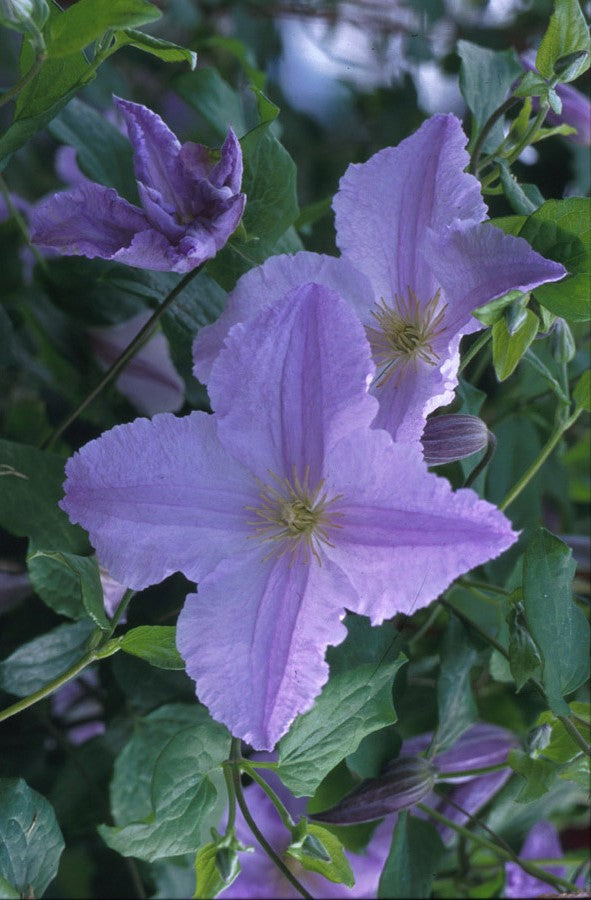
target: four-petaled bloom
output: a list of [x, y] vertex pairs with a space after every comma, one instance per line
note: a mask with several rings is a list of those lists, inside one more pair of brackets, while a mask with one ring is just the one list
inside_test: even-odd
[[212, 371], [208, 387], [215, 415], [196, 412], [182, 419], [166, 414], [116, 427], [83, 448], [68, 461], [64, 510], [88, 531], [102, 561], [119, 581], [138, 590], [178, 570], [199, 583], [199, 593], [188, 596], [177, 625], [177, 643], [201, 699], [234, 733], [260, 749], [272, 748], [297, 714], [309, 708], [327, 677], [326, 647], [345, 638], [344, 609], [366, 615], [376, 624], [399, 611], [409, 613], [433, 600], [460, 574], [500, 554], [517, 538], [505, 516], [468, 489], [453, 493], [447, 481], [428, 473], [417, 446], [394, 443], [386, 431], [370, 428], [378, 403], [366, 390], [374, 372], [365, 332], [353, 312], [336, 294], [321, 286], [307, 283], [250, 321], [234, 327]]
[[307, 252], [275, 256], [240, 278], [219, 321], [199, 332], [195, 346], [197, 378], [207, 383], [213, 362], [232, 324], [243, 321], [299, 284], [312, 281], [336, 290], [354, 308], [366, 329], [377, 368], [373, 389], [381, 404], [374, 425], [389, 431], [398, 440], [418, 440], [428, 413], [451, 402], [457, 384], [460, 337], [483, 327], [471, 314], [474, 309], [512, 289], [527, 291], [546, 281], [556, 281], [566, 274], [562, 265], [542, 258], [523, 239], [507, 236], [489, 223], [483, 223], [487, 212], [477, 179], [464, 171], [469, 159], [465, 147], [467, 140], [458, 119], [451, 115], [434, 115], [419, 130], [396, 147], [380, 151], [363, 164], [349, 165], [333, 203], [341, 259]]
[[181, 144], [158, 115], [142, 105], [116, 98], [117, 105], [125, 120], [134, 153], [134, 165], [142, 208], [132, 205], [112, 189], [83, 179], [72, 189], [55, 194], [40, 203], [33, 212], [32, 240], [39, 245], [56, 250], [63, 254], [103, 258], [143, 268], [183, 273], [191, 270], [214, 256], [224, 245], [239, 223], [247, 199], [240, 191], [242, 175], [242, 158], [240, 144], [230, 128], [217, 160], [208, 147], [190, 142]]

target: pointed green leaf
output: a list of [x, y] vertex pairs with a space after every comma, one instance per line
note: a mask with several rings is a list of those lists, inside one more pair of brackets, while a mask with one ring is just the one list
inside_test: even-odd
[[548, 792], [558, 776], [559, 768], [555, 763], [541, 758], [533, 758], [520, 750], [512, 749], [507, 756], [510, 767], [525, 779], [525, 783], [516, 797], [516, 802], [527, 803], [537, 799]]
[[526, 549], [523, 565], [523, 602], [528, 626], [541, 655], [543, 668], [542, 681], [551, 709], [559, 715], [569, 715], [569, 709], [562, 697], [576, 689], [589, 678], [589, 622], [572, 598], [572, 581], [576, 566], [570, 549], [560, 540], [542, 527], [535, 531]]
[[176, 647], [176, 628], [172, 626], [138, 626], [125, 633], [119, 640], [119, 648], [125, 652], [144, 659], [154, 666], [166, 669], [185, 669], [185, 664]]
[[493, 347], [493, 363], [498, 380], [503, 381], [511, 375], [519, 363], [522, 357], [536, 336], [539, 326], [539, 318], [530, 310], [526, 308], [524, 318], [519, 328], [512, 335], [509, 331], [505, 317], [500, 318], [492, 327]]
[[577, 407], [587, 411], [591, 411], [591, 370], [587, 369], [581, 376], [577, 382], [573, 391], [573, 399]]
[[[553, 14], [548, 27], [539, 46], [536, 58], [536, 67], [545, 78], [551, 79], [558, 73], [561, 81], [572, 81], [589, 67], [589, 53], [591, 49], [589, 29], [582, 11], [579, 0], [556, 0]], [[562, 59], [580, 53], [574, 65], [569, 63], [565, 66]]]
[[159, 9], [147, 0], [77, 0], [79, 1], [53, 20], [49, 31], [48, 50], [50, 57], [55, 58], [67, 56], [81, 50], [102, 36], [106, 31], [127, 27], [132, 28], [157, 20], [162, 14]]
[[93, 623], [86, 619], [79, 622], [61, 625], [49, 632], [22, 645], [6, 659], [0, 662], [0, 688], [19, 697], [24, 697], [39, 690], [57, 677], [63, 674], [84, 656], [87, 650], [89, 638], [94, 628]]
[[316, 872], [332, 882], [341, 883], [349, 887], [353, 886], [355, 882], [351, 866], [341, 843], [335, 835], [327, 829], [304, 819], [299, 823], [294, 832], [292, 841], [287, 849], [286, 853], [298, 861], [302, 867], [308, 871]]
[[[509, 94], [512, 84], [523, 70], [513, 49], [502, 51], [494, 51], [465, 40], [458, 40], [457, 51], [462, 61], [460, 72], [460, 89], [465, 100], [474, 117], [474, 132], [478, 133], [491, 115], [503, 102]], [[503, 141], [503, 124], [500, 120], [488, 135], [484, 149], [493, 149]]]
[[95, 557], [85, 557], [63, 552], [47, 550], [37, 550], [32, 548], [26, 560], [32, 584], [39, 596], [52, 608], [58, 612], [76, 619], [88, 615], [102, 630], [109, 630], [110, 624], [105, 612], [103, 593], [98, 566]]
[[44, 797], [29, 787], [23, 779], [0, 778], [0, 887], [3, 880], [16, 889], [20, 897], [41, 897], [56, 874], [64, 843], [52, 806]]
[[195, 69], [197, 61], [197, 53], [191, 50], [169, 41], [160, 39], [138, 30], [127, 28], [116, 32], [115, 39], [116, 47], [131, 46], [162, 60], [167, 63], [184, 62], [188, 63], [191, 69]]
[[430, 822], [421, 820], [405, 812], [399, 815], [393, 834], [391, 847], [379, 882], [378, 897], [394, 900], [398, 898], [427, 898], [431, 896], [431, 887], [441, 859], [446, 850], [435, 828]]

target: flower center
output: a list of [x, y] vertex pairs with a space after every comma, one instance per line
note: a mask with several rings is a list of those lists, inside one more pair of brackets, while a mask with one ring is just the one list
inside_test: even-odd
[[254, 536], [274, 544], [265, 558], [279, 557], [288, 552], [291, 556], [291, 565], [299, 558], [308, 563], [313, 555], [321, 564], [320, 550], [322, 543], [332, 547], [329, 530], [341, 527], [334, 521], [340, 514], [333, 509], [341, 494], [331, 498], [323, 491], [324, 479], [313, 489], [309, 487], [309, 470], [307, 466], [303, 479], [299, 479], [295, 465], [292, 476], [282, 478], [270, 472], [274, 484], [258, 482], [261, 488], [259, 505], [246, 508], [257, 517], [247, 521], [256, 528]]
[[416, 368], [418, 359], [430, 365], [435, 365], [439, 358], [433, 347], [433, 341], [443, 330], [443, 322], [446, 305], [439, 309], [440, 299], [440, 289], [426, 305], [422, 306], [415, 292], [408, 288], [408, 297], [402, 297], [395, 294], [393, 303], [389, 306], [383, 299], [371, 313], [377, 324], [365, 328], [378, 369], [375, 384], [379, 387], [386, 383], [395, 373], [399, 374], [402, 369], [411, 362]]

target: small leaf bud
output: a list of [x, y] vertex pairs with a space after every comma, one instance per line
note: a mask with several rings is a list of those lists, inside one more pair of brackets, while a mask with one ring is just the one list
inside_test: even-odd
[[574, 358], [576, 351], [576, 347], [574, 339], [568, 323], [562, 318], [558, 317], [555, 321], [552, 328], [550, 336], [550, 345], [551, 351], [555, 360], [560, 363], [568, 363]]

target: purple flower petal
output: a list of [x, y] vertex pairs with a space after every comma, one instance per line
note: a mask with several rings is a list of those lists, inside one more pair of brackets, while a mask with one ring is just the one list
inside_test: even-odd
[[[142, 412], [150, 416], [160, 412], [174, 412], [182, 406], [184, 399], [184, 383], [174, 368], [166, 339], [161, 333], [157, 333], [146, 343], [127, 365], [116, 381], [117, 388]], [[145, 311], [124, 322], [113, 326], [88, 329], [92, 349], [102, 368], [107, 369], [120, 355], [150, 318], [150, 312]]]
[[148, 228], [149, 224], [143, 212], [120, 197], [115, 190], [84, 180], [71, 190], [55, 194], [40, 202], [32, 211], [32, 223], [31, 240], [39, 245], [53, 248], [65, 255], [82, 255], [92, 258], [97, 256], [108, 259], [114, 258], [118, 252], [130, 247], [135, 234]]
[[272, 749], [297, 715], [309, 709], [328, 676], [328, 667], [324, 659], [326, 646], [342, 642], [347, 631], [341, 623], [351, 592], [338, 570], [329, 562], [318, 565], [299, 560], [294, 563], [289, 554], [264, 560], [265, 550], [255, 544], [251, 552], [225, 564], [199, 584], [199, 593], [189, 595], [179, 617], [177, 629], [177, 646], [186, 663], [187, 672], [196, 682], [198, 696], [208, 707], [213, 717], [225, 723], [234, 735], [239, 735], [257, 749]]
[[225, 453], [217, 440], [213, 417], [196, 412], [183, 419], [164, 414], [118, 426], [86, 445], [69, 460], [66, 467], [65, 497], [61, 504], [72, 520], [87, 529], [101, 562], [117, 580], [134, 589], [141, 589], [179, 570], [194, 581], [213, 569], [219, 561], [249, 547], [245, 508], [257, 501], [257, 486], [251, 477]]
[[369, 348], [362, 327], [354, 314], [335, 293], [312, 283], [295, 290], [273, 307], [262, 312], [246, 326], [238, 324], [233, 328], [211, 374], [209, 391], [218, 422], [219, 437], [224, 446], [263, 481], [269, 481], [269, 470], [282, 477], [291, 475], [295, 468], [300, 479], [307, 477], [314, 488], [320, 480], [324, 455], [343, 435], [363, 425], [369, 425], [375, 415], [377, 403], [365, 393], [372, 370]]
[[332, 289], [351, 305], [363, 322], [368, 318], [368, 311], [374, 301], [373, 289], [363, 274], [345, 260], [308, 252], [302, 251], [294, 255], [279, 255], [270, 257], [264, 264], [252, 269], [240, 278], [234, 289], [229, 295], [224, 311], [216, 322], [200, 330], [194, 345], [195, 374], [203, 383], [209, 380], [211, 369], [229, 331], [237, 323], [247, 321], [262, 310], [275, 304], [288, 292], [304, 284], [313, 283]]
[[[478, 723], [465, 732], [459, 739], [454, 746], [438, 754], [435, 759], [438, 769], [442, 772], [449, 772], [476, 769], [499, 764], [506, 761], [509, 751], [517, 744], [513, 733], [502, 727], [487, 723]], [[471, 776], [466, 776], [454, 779], [445, 779], [450, 783], [456, 783], [468, 780]]]
[[176, 137], [157, 114], [143, 105], [115, 97], [115, 101], [126, 123], [130, 141], [134, 151], [134, 164], [137, 180], [146, 187], [154, 190], [161, 197], [161, 204], [171, 212], [180, 207], [187, 187], [178, 156], [182, 146]]
[[[507, 781], [512, 773], [509, 767], [505, 769], [476, 777], [456, 787], [449, 797], [466, 812], [461, 811], [441, 797], [435, 805], [437, 809], [450, 820], [459, 825], [463, 825], [468, 821], [470, 816], [476, 815], [501, 788]], [[450, 827], [440, 825], [439, 830], [444, 843], [451, 842], [457, 833]]]
[[412, 290], [425, 302], [432, 297], [439, 286], [432, 276], [421, 252], [427, 229], [437, 230], [457, 219], [479, 222], [485, 218], [486, 207], [482, 200], [478, 180], [463, 171], [469, 160], [465, 147], [467, 140], [458, 119], [451, 115], [437, 115], [426, 121], [415, 133], [395, 147], [382, 150], [365, 163], [350, 165], [342, 179], [333, 203], [336, 216], [337, 244], [343, 254], [371, 279], [376, 297], [389, 301], [397, 294], [402, 297]]
[[562, 265], [538, 255], [524, 239], [506, 235], [499, 229], [487, 223], [475, 227], [469, 224], [459, 224], [436, 233], [430, 231], [425, 242], [425, 254], [442, 291], [442, 301], [448, 304], [444, 321], [446, 336], [451, 339], [460, 332], [464, 334], [482, 327], [471, 315], [474, 309], [511, 290], [528, 291], [546, 282], [558, 281], [568, 273]]
[[377, 624], [397, 611], [410, 614], [435, 599], [457, 576], [498, 555], [513, 544], [517, 536], [505, 516], [470, 490], [452, 491], [448, 482], [428, 473], [419, 447], [394, 443], [384, 431], [356, 431], [342, 440], [327, 456], [324, 474], [326, 485], [341, 495], [337, 508], [339, 529], [333, 540], [334, 546], [326, 545], [325, 554], [341, 568], [358, 594], [359, 602], [347, 608], [370, 617]]
[[[522, 858], [532, 860], [547, 858], [562, 858], [562, 849], [558, 833], [554, 826], [549, 821], [541, 820], [536, 823], [529, 832], [520, 854]], [[548, 884], [525, 872], [521, 867], [514, 863], [506, 863], [505, 868], [506, 875], [505, 892], [504, 897], [509, 898], [531, 898], [548, 893], [550, 889]], [[547, 871], [559, 877], [564, 877], [564, 867], [558, 866], [543, 866]]]

